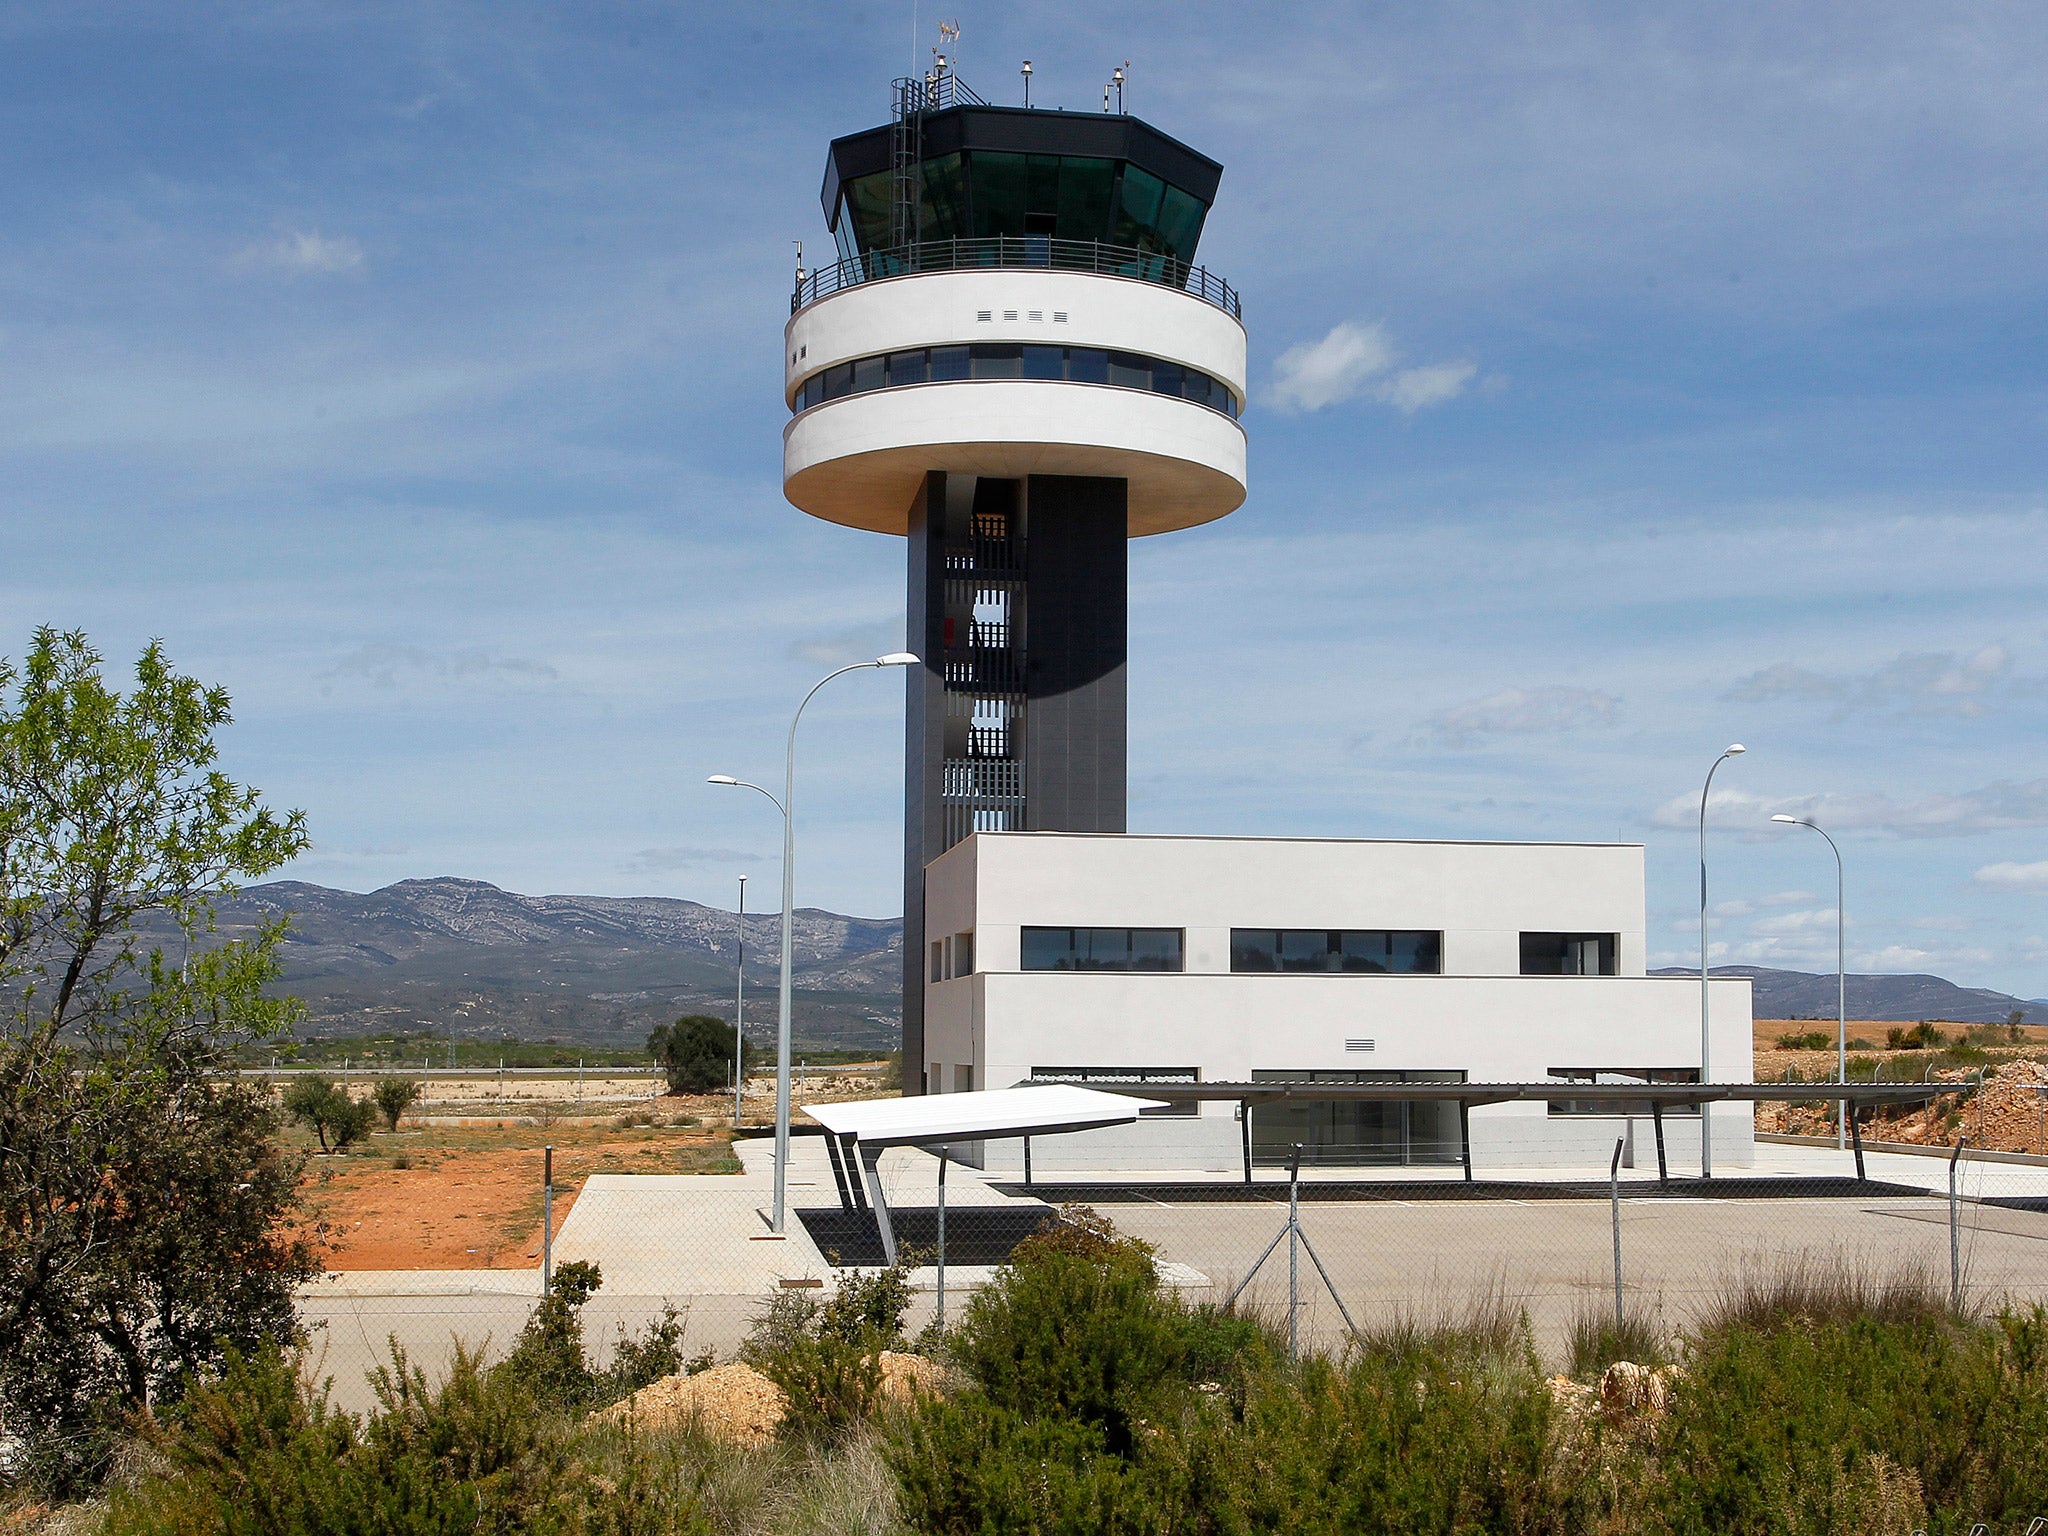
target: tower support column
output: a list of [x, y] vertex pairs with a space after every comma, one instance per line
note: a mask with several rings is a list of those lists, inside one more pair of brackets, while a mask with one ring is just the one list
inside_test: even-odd
[[926, 865], [974, 831], [1036, 830], [1122, 832], [1126, 816], [1126, 718], [1128, 487], [1123, 479], [1059, 476], [1005, 479], [929, 472], [908, 518], [907, 644], [927, 660], [910, 678], [907, 714], [902, 1066], [905, 1093], [927, 1091], [924, 998], [934, 961], [924, 918]]

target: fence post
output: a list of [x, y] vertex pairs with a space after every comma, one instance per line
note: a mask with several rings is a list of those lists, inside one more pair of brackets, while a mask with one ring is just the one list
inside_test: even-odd
[[1294, 1145], [1290, 1168], [1289, 1237], [1289, 1312], [1288, 1329], [1290, 1362], [1298, 1361], [1298, 1265], [1299, 1245], [1298, 1200], [1299, 1171], [1303, 1147], [1300, 1143]]
[[1624, 1146], [1623, 1138], [1618, 1138], [1610, 1166], [1610, 1189], [1612, 1221], [1615, 1319], [1617, 1333], [1622, 1329], [1624, 1321], [1623, 1276], [1618, 1170]]
[[1949, 1162], [1949, 1192], [1951, 1255], [1951, 1308], [1958, 1313], [1961, 1309], [1961, 1281], [1959, 1222], [1958, 1163], [1967, 1138], [1959, 1136]]
[[543, 1208], [544, 1224], [542, 1258], [543, 1297], [549, 1296], [551, 1289], [552, 1202], [552, 1144], [544, 1147], [544, 1177]]
[[945, 1326], [946, 1284], [946, 1178], [950, 1147], [940, 1149], [938, 1178], [937, 1243], [937, 1280], [936, 1325], [942, 1333]]

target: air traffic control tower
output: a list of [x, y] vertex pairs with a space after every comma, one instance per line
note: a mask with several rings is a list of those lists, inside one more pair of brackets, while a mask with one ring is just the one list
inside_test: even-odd
[[925, 660], [910, 676], [907, 730], [903, 1078], [907, 1093], [936, 1087], [926, 1081], [923, 1004], [926, 975], [973, 967], [948, 936], [924, 933], [926, 865], [974, 831], [1124, 832], [1126, 823], [1127, 540], [1220, 519], [1244, 501], [1246, 343], [1237, 293], [1194, 260], [1221, 166], [1131, 115], [990, 107], [943, 69], [896, 85], [893, 121], [831, 143], [821, 197], [840, 260], [798, 277], [785, 334], [784, 493], [798, 509], [823, 519], [908, 540], [907, 646]]

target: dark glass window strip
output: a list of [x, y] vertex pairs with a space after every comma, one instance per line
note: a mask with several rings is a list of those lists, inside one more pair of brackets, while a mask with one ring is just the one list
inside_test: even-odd
[[1439, 931], [1329, 930], [1270, 930], [1232, 929], [1231, 964], [1232, 972], [1256, 972], [1440, 974], [1442, 937]]
[[1241, 404], [1227, 385], [1202, 371], [1137, 354], [1092, 348], [998, 342], [913, 349], [845, 362], [810, 376], [797, 398], [798, 411], [851, 394], [906, 385], [974, 379], [1024, 379], [1101, 384], [1167, 394], [1218, 410], [1236, 420]]
[[1181, 929], [1024, 927], [1020, 939], [1020, 969], [1027, 971], [1126, 971], [1179, 972], [1183, 970], [1184, 933]]
[[[1553, 1117], [1652, 1118], [1653, 1101], [1646, 1097], [1640, 1100], [1551, 1100], [1548, 1106], [1548, 1114]], [[1698, 1068], [1665, 1068], [1624, 1074], [1552, 1069], [1549, 1076], [1569, 1082], [1601, 1083], [1632, 1082], [1683, 1084], [1697, 1084], [1700, 1080]], [[1666, 1103], [1662, 1108], [1662, 1115], [1699, 1117], [1699, 1105]]]

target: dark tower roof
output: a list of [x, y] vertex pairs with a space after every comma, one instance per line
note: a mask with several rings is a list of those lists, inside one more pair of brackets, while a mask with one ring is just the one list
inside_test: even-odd
[[[921, 114], [920, 239], [960, 239], [1037, 235], [1165, 251], [1190, 262], [1222, 175], [1223, 166], [1142, 121], [1128, 115], [963, 105]], [[883, 249], [890, 245], [895, 129], [885, 125], [832, 141], [820, 198], [843, 256]]]

